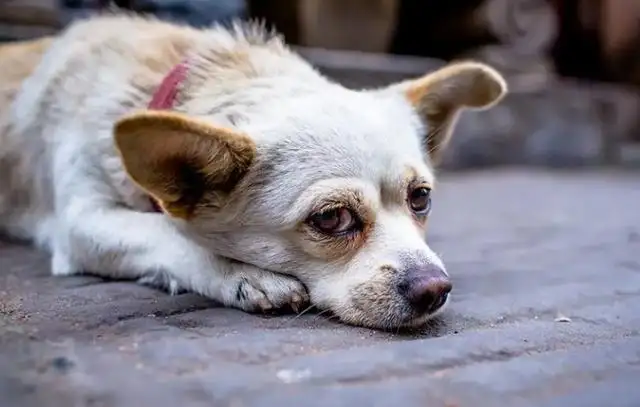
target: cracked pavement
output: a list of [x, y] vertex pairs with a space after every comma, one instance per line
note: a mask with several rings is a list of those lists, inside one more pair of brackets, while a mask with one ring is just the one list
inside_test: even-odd
[[603, 170], [553, 172], [510, 169], [443, 174], [434, 196], [434, 207], [428, 240], [445, 259], [455, 284], [450, 307], [424, 331], [409, 333], [382, 332], [342, 325], [317, 315], [267, 317], [220, 308], [214, 303], [192, 294], [172, 296], [127, 282], [108, 282], [89, 276], [60, 278], [49, 277], [47, 256], [23, 246], [0, 242], [0, 405], [5, 406], [221, 406], [426, 406], [459, 407], [468, 406], [631, 407], [640, 405], [640, 179], [638, 172]]

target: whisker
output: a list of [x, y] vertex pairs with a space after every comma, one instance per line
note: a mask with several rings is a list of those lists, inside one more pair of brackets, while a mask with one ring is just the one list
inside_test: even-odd
[[326, 315], [331, 312], [330, 311], [329, 309], [325, 309], [313, 315], [314, 320], [319, 319], [322, 317], [328, 320], [336, 319], [338, 318], [333, 315], [329, 314], [330, 315]]
[[307, 313], [315, 307], [314, 305], [311, 305], [309, 306], [299, 313], [291, 318], [293, 320], [297, 319], [298, 318]]
[[[324, 317], [330, 321], [340, 321], [340, 318], [337, 316], [332, 314]], [[319, 317], [322, 314], [318, 314]], [[329, 311], [328, 309], [327, 312]]]
[[[304, 315], [308, 313], [315, 308], [315, 305], [310, 305], [299, 313], [294, 316], [291, 317], [284, 321], [283, 325], [285, 325], [289, 326], [299, 318]], [[313, 316], [315, 317], [319, 317], [331, 311], [328, 309], [324, 310], [320, 311]]]

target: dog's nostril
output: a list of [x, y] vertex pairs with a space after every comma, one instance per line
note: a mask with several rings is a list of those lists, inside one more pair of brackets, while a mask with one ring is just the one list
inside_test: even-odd
[[407, 300], [415, 310], [421, 313], [432, 313], [436, 311], [444, 305], [452, 288], [451, 282], [445, 277], [425, 277], [423, 278], [417, 278], [405, 285], [404, 294]]

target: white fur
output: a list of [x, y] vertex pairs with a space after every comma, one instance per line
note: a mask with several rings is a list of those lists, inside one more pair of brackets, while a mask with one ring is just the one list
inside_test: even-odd
[[[361, 92], [348, 90], [325, 79], [277, 40], [255, 40], [261, 34], [250, 30], [234, 33], [218, 28], [199, 30], [138, 18], [123, 16], [96, 18], [70, 26], [49, 49], [31, 76], [25, 80], [7, 115], [8, 131], [1, 136], [0, 167], [10, 169], [0, 175], [0, 228], [11, 235], [31, 240], [52, 253], [52, 273], [59, 276], [87, 272], [110, 277], [140, 279], [144, 282], [162, 281], [172, 291], [183, 288], [246, 310], [266, 309], [304, 302], [308, 290], [313, 302], [334, 312], [346, 322], [385, 327], [415, 324], [380, 310], [354, 310], [353, 289], [377, 278], [381, 264], [402, 268], [401, 255], [407, 253], [444, 269], [443, 263], [424, 241], [423, 228], [417, 227], [403, 197], [391, 199], [382, 195], [385, 188], [396, 189], [409, 166], [432, 185], [435, 176], [421, 138], [427, 129], [408, 100], [395, 88]], [[224, 213], [188, 222], [150, 211], [149, 199], [128, 177], [113, 144], [112, 128], [119, 117], [144, 108], [169, 67], [188, 56], [192, 71], [175, 110], [247, 133], [259, 147], [255, 169]], [[372, 234], [362, 248], [339, 261], [315, 257], [306, 252], [304, 238], [296, 229], [325, 195], [339, 189], [359, 190], [377, 216]], [[150, 64], [148, 52], [165, 35], [183, 44], [157, 54], [171, 62]], [[251, 181], [261, 175], [256, 171], [269, 165], [272, 172], [261, 188], [251, 188]]]

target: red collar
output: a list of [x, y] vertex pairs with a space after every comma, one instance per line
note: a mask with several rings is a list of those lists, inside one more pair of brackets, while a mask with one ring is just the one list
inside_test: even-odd
[[[186, 78], [188, 71], [188, 66], [186, 62], [181, 62], [174, 67], [164, 78], [154, 93], [152, 99], [148, 105], [148, 109], [155, 110], [166, 110], [171, 109], [174, 107], [177, 94], [180, 86]], [[151, 197], [148, 197], [154, 211], [159, 212], [164, 212], [157, 201]]]
[[174, 107], [175, 100], [180, 86], [185, 79], [188, 72], [188, 67], [186, 62], [181, 62], [174, 67], [165, 77], [153, 95], [151, 102], [148, 104], [148, 108], [154, 110], [161, 110], [170, 109]]

